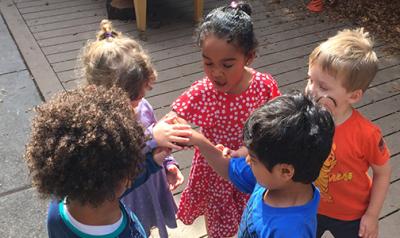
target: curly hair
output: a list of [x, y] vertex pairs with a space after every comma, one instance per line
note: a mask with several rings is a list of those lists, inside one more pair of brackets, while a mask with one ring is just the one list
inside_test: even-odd
[[116, 85], [125, 90], [131, 100], [136, 100], [142, 96], [143, 89], [156, 80], [157, 75], [150, 58], [137, 41], [125, 36], [120, 32], [116, 31], [109, 20], [102, 20], [100, 24], [100, 31], [97, 33], [95, 41], [90, 41], [82, 48], [78, 64], [83, 68], [82, 77], [86, 78], [87, 83], [109, 87]]
[[253, 23], [251, 19], [251, 14], [252, 12], [251, 7], [248, 3], [242, 2], [233, 2], [229, 5], [228, 5], [214, 9], [206, 16], [204, 20], [199, 26], [196, 31], [197, 40], [197, 44], [201, 47], [204, 40], [208, 35], [213, 35], [221, 39], [225, 39], [227, 43], [231, 43], [243, 50], [243, 54], [247, 55], [256, 50], [258, 43], [253, 28]]
[[133, 179], [139, 174], [144, 158], [142, 151], [144, 134], [141, 126], [133, 119], [134, 113], [122, 89], [113, 87], [108, 90], [102, 87], [97, 87], [92, 85], [84, 88], [62, 93], [46, 103], [36, 108], [37, 114], [33, 120], [31, 134], [24, 157], [27, 163], [32, 176], [33, 184], [38, 190], [42, 197], [54, 196], [59, 199], [66, 197], [84, 204], [89, 204], [96, 206], [107, 200], [111, 200], [120, 195], [114, 193], [125, 179]]

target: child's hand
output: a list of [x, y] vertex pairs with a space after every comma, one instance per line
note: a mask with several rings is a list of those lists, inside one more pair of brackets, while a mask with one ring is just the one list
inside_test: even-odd
[[181, 185], [184, 181], [184, 176], [176, 165], [168, 165], [166, 169], [166, 173], [170, 191], [172, 191], [174, 190]]
[[378, 217], [373, 215], [367, 214], [367, 213], [363, 215], [360, 222], [359, 235], [360, 237], [369, 238], [377, 238], [378, 236]]
[[231, 156], [232, 150], [227, 147], [225, 147], [225, 146], [221, 144], [217, 144], [215, 147], [219, 150], [222, 151], [223, 157], [226, 158], [231, 158]]
[[202, 142], [204, 138], [205, 138], [203, 134], [193, 129], [191, 129], [191, 136], [187, 138], [189, 139], [186, 143], [182, 143], [183, 146], [185, 146], [185, 148], [190, 148], [197, 145]]
[[172, 111], [168, 113], [160, 120], [163, 120], [170, 124], [187, 124], [189, 123], [185, 120], [179, 117], [175, 112]]
[[169, 156], [171, 154], [171, 150], [170, 148], [162, 147], [158, 147], [153, 150], [153, 160], [160, 166], [162, 166], [164, 161], [165, 157]]
[[224, 157], [226, 158], [230, 158], [234, 157], [236, 158], [241, 157], [245, 157], [248, 155], [248, 151], [246, 147], [244, 146], [241, 147], [237, 150], [231, 150], [230, 148], [223, 146], [225, 145], [219, 144], [215, 147], [221, 151], [222, 151]]
[[172, 117], [170, 118], [166, 118], [161, 120], [154, 126], [153, 131], [153, 138], [157, 141], [158, 146], [163, 147], [167, 147], [173, 149], [180, 150], [183, 148], [178, 144], [187, 143], [191, 134], [191, 129], [190, 125], [182, 124], [173, 124], [176, 118]]

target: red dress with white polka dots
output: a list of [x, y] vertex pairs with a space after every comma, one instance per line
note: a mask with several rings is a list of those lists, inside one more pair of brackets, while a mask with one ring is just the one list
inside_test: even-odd
[[[252, 82], [246, 91], [238, 95], [234, 95], [216, 91], [211, 82], [207, 77], [195, 83], [172, 104], [172, 109], [181, 117], [189, 122], [199, 126], [203, 134], [214, 144], [222, 144], [229, 148], [235, 150], [242, 146], [242, 130], [245, 122], [253, 111], [272, 98], [280, 95], [277, 84], [270, 75], [257, 72], [253, 70]], [[177, 215], [178, 219], [187, 225], [192, 224], [197, 217], [203, 215], [207, 216], [208, 237], [223, 237], [232, 236], [236, 234], [243, 210], [248, 199], [247, 195], [239, 191], [229, 182], [220, 177], [207, 163], [196, 148], [187, 186], [182, 194]]]

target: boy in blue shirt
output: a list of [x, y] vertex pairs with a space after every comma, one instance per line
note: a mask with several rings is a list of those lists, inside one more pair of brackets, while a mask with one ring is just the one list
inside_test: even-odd
[[147, 236], [136, 216], [120, 202], [120, 197], [128, 190], [138, 186], [144, 182], [150, 174], [160, 169], [166, 152], [157, 151], [153, 154], [146, 154], [146, 159], [142, 152], [145, 137], [141, 126], [133, 119], [134, 113], [129, 103], [128, 97], [122, 89], [114, 88], [107, 90], [101, 87], [89, 86], [85, 88], [63, 93], [37, 108], [37, 114], [33, 120], [31, 136], [27, 146], [25, 157], [32, 175], [33, 183], [39, 193], [45, 197], [51, 196], [52, 200], [49, 206], [47, 224], [49, 237], [54, 238], [100, 237], [141, 238]]
[[201, 134], [193, 131], [190, 143], [198, 147], [210, 165], [218, 174], [229, 180], [242, 191], [252, 194], [243, 213], [238, 235], [240, 237], [285, 238], [290, 237], [315, 237], [317, 221], [316, 217], [318, 204], [320, 199], [319, 192], [312, 183], [318, 176], [322, 165], [330, 152], [334, 130], [334, 123], [329, 112], [301, 93], [294, 93], [278, 97], [268, 102], [252, 114], [247, 121], [244, 128], [244, 145], [249, 151], [246, 158], [226, 158], [220, 149], [216, 147]]

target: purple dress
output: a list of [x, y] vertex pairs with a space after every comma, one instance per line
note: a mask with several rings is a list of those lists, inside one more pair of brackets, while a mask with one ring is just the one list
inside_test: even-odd
[[[150, 229], [154, 226], [158, 228], [160, 237], [162, 238], [169, 237], [165, 226], [172, 228], [177, 228], [175, 213], [176, 215], [177, 207], [174, 201], [173, 196], [168, 187], [165, 168], [151, 175], [145, 183], [128, 194], [121, 201], [132, 210], [136, 214], [149, 237]], [[156, 121], [153, 109], [147, 100], [142, 99], [136, 110], [137, 115], [139, 120], [146, 129], [146, 135], [152, 135], [152, 129]], [[144, 149], [147, 152], [155, 148], [157, 145], [154, 140], [148, 140]], [[175, 160], [171, 155], [164, 160], [164, 167], [171, 163], [176, 164]]]

